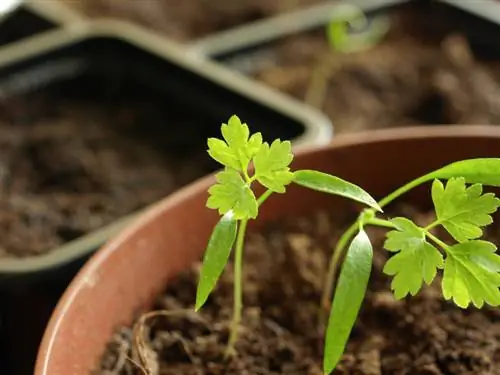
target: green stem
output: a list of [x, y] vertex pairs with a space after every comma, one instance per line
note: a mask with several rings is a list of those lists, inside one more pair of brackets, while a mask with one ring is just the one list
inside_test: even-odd
[[343, 234], [338, 241], [331, 257], [323, 291], [321, 301], [321, 305], [319, 321], [321, 326], [322, 326], [325, 320], [324, 311], [329, 309], [330, 304], [330, 300], [332, 297], [334, 283], [336, 275], [336, 271], [339, 265], [340, 260], [348, 243], [352, 238], [360, 226], [364, 224], [373, 225], [392, 229], [395, 227], [393, 223], [387, 220], [376, 218], [372, 218], [363, 223], [360, 222], [360, 218], [358, 218]]
[[388, 228], [393, 229], [395, 228], [395, 225], [390, 221], [382, 219], [377, 218], [373, 218], [369, 220], [364, 224], [366, 224], [371, 225]]
[[271, 190], [267, 190], [258, 198], [257, 202], [259, 206], [261, 206], [273, 192]]
[[448, 251], [449, 247], [449, 245], [448, 245], [438, 238], [431, 233], [426, 231], [425, 234], [425, 235], [433, 241], [438, 245], [445, 251]]
[[226, 350], [226, 357], [231, 356], [234, 352], [234, 347], [237, 340], [239, 327], [242, 314], [243, 298], [242, 293], [242, 275], [243, 253], [243, 248], [246, 229], [248, 220], [241, 220], [241, 223], [238, 232], [235, 251], [234, 272], [234, 286], [233, 315], [230, 330], [230, 334], [228, 344]]
[[320, 319], [320, 323], [324, 321], [323, 311], [329, 309], [330, 301], [332, 295], [335, 277], [336, 270], [342, 254], [349, 240], [353, 237], [355, 233], [358, 228], [359, 220], [356, 220], [343, 234], [340, 238], [336, 245], [331, 258], [330, 257], [330, 261], [323, 291], [321, 300]]
[[429, 180], [429, 175], [425, 175], [421, 177], [414, 180], [399, 188], [381, 200], [379, 202], [379, 206], [383, 208], [385, 206], [392, 202], [395, 199], [414, 188]]

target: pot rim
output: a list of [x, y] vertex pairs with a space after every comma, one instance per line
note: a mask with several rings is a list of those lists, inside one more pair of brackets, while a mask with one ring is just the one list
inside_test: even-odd
[[[129, 239], [137, 230], [155, 219], [163, 212], [175, 206], [180, 204], [188, 198], [196, 194], [201, 190], [207, 190], [209, 186], [215, 182], [214, 173], [190, 184], [151, 206], [150, 208], [116, 236], [103, 245], [82, 268], [71, 282], [56, 306], [46, 329], [38, 352], [35, 369], [35, 375], [48, 375], [47, 369], [51, 360], [51, 351], [58, 334], [59, 328], [73, 302], [77, 298], [80, 291], [92, 282], [94, 274], [113, 252]], [[296, 157], [324, 152], [328, 150], [343, 148], [363, 144], [369, 144], [387, 141], [403, 141], [413, 139], [446, 138], [500, 138], [500, 127], [489, 125], [459, 125], [455, 126], [446, 126], [424, 127], [420, 126], [394, 129], [385, 129], [341, 135], [337, 137], [328, 145], [303, 147], [297, 150]]]

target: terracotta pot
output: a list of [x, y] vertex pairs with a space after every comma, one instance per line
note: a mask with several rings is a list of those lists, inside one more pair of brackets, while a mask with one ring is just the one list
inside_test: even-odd
[[[201, 257], [211, 230], [217, 219], [217, 213], [205, 208], [207, 189], [214, 181], [213, 177], [207, 177], [158, 203], [126, 230], [102, 248], [85, 266], [71, 284], [60, 301], [47, 329], [39, 352], [36, 369], [36, 375], [87, 375], [97, 363], [115, 327], [130, 321], [134, 312], [148, 305], [173, 277]], [[316, 169], [337, 175], [358, 184], [378, 198], [411, 179], [450, 162], [466, 158], [500, 156], [500, 128], [475, 126], [461, 127], [411, 128], [358, 134], [338, 137], [331, 146], [300, 151], [294, 162], [294, 168]], [[272, 196], [263, 207], [259, 224], [285, 216], [307, 213], [321, 208], [330, 207], [340, 210], [347, 204], [345, 200], [292, 186], [287, 194]], [[429, 202], [429, 185], [415, 190], [406, 198], [418, 204]]]

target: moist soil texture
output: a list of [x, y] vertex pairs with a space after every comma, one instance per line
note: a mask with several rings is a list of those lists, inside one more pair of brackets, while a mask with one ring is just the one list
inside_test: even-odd
[[[351, 218], [344, 212], [336, 215], [320, 213], [307, 217], [290, 219], [268, 225], [257, 233], [249, 236], [245, 250], [244, 277], [244, 312], [236, 356], [226, 362], [223, 358], [228, 335], [232, 302], [232, 267], [227, 268], [216, 290], [200, 313], [189, 312], [194, 302], [199, 266], [179, 276], [156, 301], [155, 308], [178, 312], [188, 308], [186, 314], [154, 318], [146, 324], [141, 336], [137, 336], [129, 326], [118, 329], [109, 343], [96, 374], [101, 375], [143, 374], [128, 358], [133, 358], [137, 362], [135, 338], [145, 339], [141, 348], [152, 374], [173, 375], [279, 375], [321, 375], [322, 335], [317, 324], [317, 310], [329, 255], [341, 232], [355, 216], [354, 210]], [[500, 311], [493, 309], [461, 309], [442, 299], [439, 278], [429, 287], [424, 287], [416, 297], [396, 301], [390, 291], [390, 279], [381, 273], [388, 254], [382, 247], [385, 234], [384, 230], [370, 228], [368, 233], [374, 245], [374, 265], [367, 295], [344, 356], [334, 374], [378, 375], [500, 375]], [[422, 226], [431, 223], [432, 214], [420, 211], [411, 206], [400, 205], [392, 210], [391, 214], [409, 217]], [[498, 241], [498, 228], [493, 228], [486, 236]]]
[[242, 0], [238, 1], [218, 0], [121, 0], [59, 0], [87, 16], [92, 18], [109, 17], [127, 20], [152, 29], [178, 41], [185, 41], [206, 36], [213, 33], [226, 30], [247, 23], [286, 12], [292, 11], [318, 3], [325, 0]]
[[[135, 94], [124, 92], [112, 100], [107, 100], [104, 93], [98, 97], [36, 93], [12, 98], [0, 104], [0, 257], [23, 257], [40, 255], [159, 200], [180, 187], [214, 170], [217, 166], [206, 157], [205, 145], [208, 128], [218, 128], [207, 119], [201, 120], [178, 105], [169, 106], [165, 98], [140, 91]], [[74, 83], [75, 91], [82, 92], [81, 83]]]
[[324, 29], [296, 34], [246, 52], [219, 57], [224, 61], [265, 84], [306, 102], [326, 113], [333, 123], [337, 134], [371, 129], [430, 124], [500, 124], [500, 104], [498, 100], [500, 87], [500, 65], [496, 62], [486, 60], [472, 52], [467, 39], [448, 23], [452, 23], [450, 15], [430, 12], [426, 15], [412, 8], [398, 10], [387, 14], [391, 28], [385, 39], [374, 47], [362, 52], [341, 54], [332, 51], [328, 44]]

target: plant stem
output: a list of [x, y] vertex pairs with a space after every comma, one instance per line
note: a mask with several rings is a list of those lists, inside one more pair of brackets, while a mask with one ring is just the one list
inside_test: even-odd
[[257, 202], [259, 206], [261, 206], [273, 192], [270, 190], [268, 190], [262, 194], [258, 199]]
[[355, 233], [358, 228], [359, 220], [356, 220], [343, 234], [340, 238], [336, 245], [331, 258], [330, 261], [325, 283], [323, 290], [321, 301], [321, 309], [320, 307], [321, 314], [320, 323], [324, 320], [322, 311], [327, 310], [330, 304], [330, 300], [332, 296], [334, 280], [337, 267], [344, 249], [347, 245], [348, 241], [353, 237]]
[[235, 251], [234, 272], [234, 285], [233, 315], [230, 330], [230, 334], [228, 343], [225, 354], [226, 358], [230, 356], [234, 353], [234, 348], [238, 335], [238, 331], [242, 314], [243, 298], [242, 293], [242, 275], [243, 253], [243, 248], [246, 229], [248, 220], [241, 220], [238, 232]]
[[395, 228], [395, 225], [391, 222], [387, 220], [377, 218], [373, 218], [369, 220], [364, 224], [366, 224], [371, 225], [388, 228], [393, 229]]
[[448, 245], [438, 238], [431, 233], [426, 231], [425, 233], [427, 237], [428, 237], [438, 245], [445, 251], [448, 251], [449, 247], [449, 245]]
[[379, 206], [383, 208], [385, 206], [392, 202], [395, 199], [414, 188], [425, 182], [429, 180], [429, 175], [425, 175], [421, 177], [416, 179], [397, 189], [395, 191], [388, 195], [386, 197], [379, 201]]

